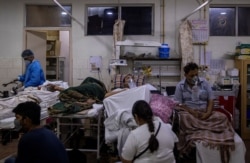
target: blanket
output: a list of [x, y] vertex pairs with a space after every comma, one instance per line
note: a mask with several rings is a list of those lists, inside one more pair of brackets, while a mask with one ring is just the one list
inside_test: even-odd
[[59, 92], [54, 92], [39, 90], [37, 88], [35, 89], [28, 88], [23, 91], [18, 93], [17, 95], [6, 98], [4, 98], [0, 99], [0, 120], [3, 119], [11, 117], [13, 117], [16, 115], [12, 112], [13, 108], [14, 108], [20, 103], [28, 101], [33, 101], [39, 103], [42, 109], [47, 108], [52, 105], [56, 103], [58, 99], [57, 95], [58, 97]]
[[87, 101], [91, 99], [95, 101], [94, 102], [98, 103], [102, 103], [102, 101], [107, 91], [104, 84], [100, 81], [91, 77], [87, 77], [79, 86], [71, 87], [60, 92], [59, 97], [60, 102], [57, 103], [50, 107], [49, 108], [48, 110], [50, 115], [62, 113], [65, 114], [71, 114], [92, 108], [92, 103], [91, 103]]
[[168, 123], [169, 123], [171, 119], [170, 117], [172, 116], [174, 107], [175, 107], [176, 103], [172, 98], [158, 94], [152, 94], [151, 98], [149, 103], [152, 109], [153, 114], [156, 116], [160, 117], [163, 122]]
[[215, 148], [220, 150], [221, 154], [221, 162], [225, 163], [229, 162], [229, 157], [230, 150], [234, 150], [234, 130], [232, 126], [225, 115], [222, 113], [215, 111], [213, 111], [211, 116], [206, 120], [200, 120], [192, 116], [192, 115], [185, 111], [181, 111], [180, 113], [179, 111], [180, 121], [179, 142], [177, 146], [178, 150], [179, 150], [181, 155], [185, 155], [184, 154], [188, 155], [195, 146], [195, 142], [202, 142], [203, 145], [211, 148]]

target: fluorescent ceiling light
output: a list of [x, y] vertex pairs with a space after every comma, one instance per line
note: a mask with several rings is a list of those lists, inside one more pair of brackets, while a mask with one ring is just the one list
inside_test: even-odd
[[107, 11], [107, 15], [113, 15], [113, 12], [109, 11], [108, 13]]
[[63, 11], [62, 13], [61, 11], [61, 15], [67, 15], [67, 13]]
[[226, 15], [226, 12], [221, 12], [220, 14], [222, 15]]

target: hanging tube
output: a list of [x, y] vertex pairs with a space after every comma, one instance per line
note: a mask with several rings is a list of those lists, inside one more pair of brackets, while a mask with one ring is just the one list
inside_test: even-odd
[[202, 8], [212, 1], [213, 0], [208, 0], [205, 2], [197, 8], [194, 10], [189, 14], [182, 19], [180, 20], [183, 21], [187, 19], [187, 18]]
[[53, 0], [54, 2], [55, 3], [65, 12], [75, 21], [84, 29], [84, 25], [79, 21], [71, 15], [72, 14], [68, 12], [57, 0]]
[[161, 37], [161, 43], [164, 43], [165, 41], [165, 18], [164, 14], [165, 6], [165, 0], [161, 0], [161, 3], [160, 1], [161, 4], [160, 3], [161, 8], [160, 10], [162, 19], [161, 21], [162, 21]]

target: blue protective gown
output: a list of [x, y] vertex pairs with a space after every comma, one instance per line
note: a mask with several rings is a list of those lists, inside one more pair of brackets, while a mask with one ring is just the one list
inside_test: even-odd
[[24, 74], [19, 76], [19, 81], [23, 82], [23, 84], [25, 88], [28, 87], [33, 86], [31, 87], [36, 87], [43, 84], [45, 82], [45, 78], [43, 70], [41, 65], [39, 61], [37, 60], [33, 60], [31, 63], [26, 66], [26, 70]]

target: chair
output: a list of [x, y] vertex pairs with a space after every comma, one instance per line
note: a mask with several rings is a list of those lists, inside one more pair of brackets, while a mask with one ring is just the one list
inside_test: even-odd
[[166, 92], [168, 96], [171, 96], [175, 94], [175, 92], [176, 86], [166, 86]]

